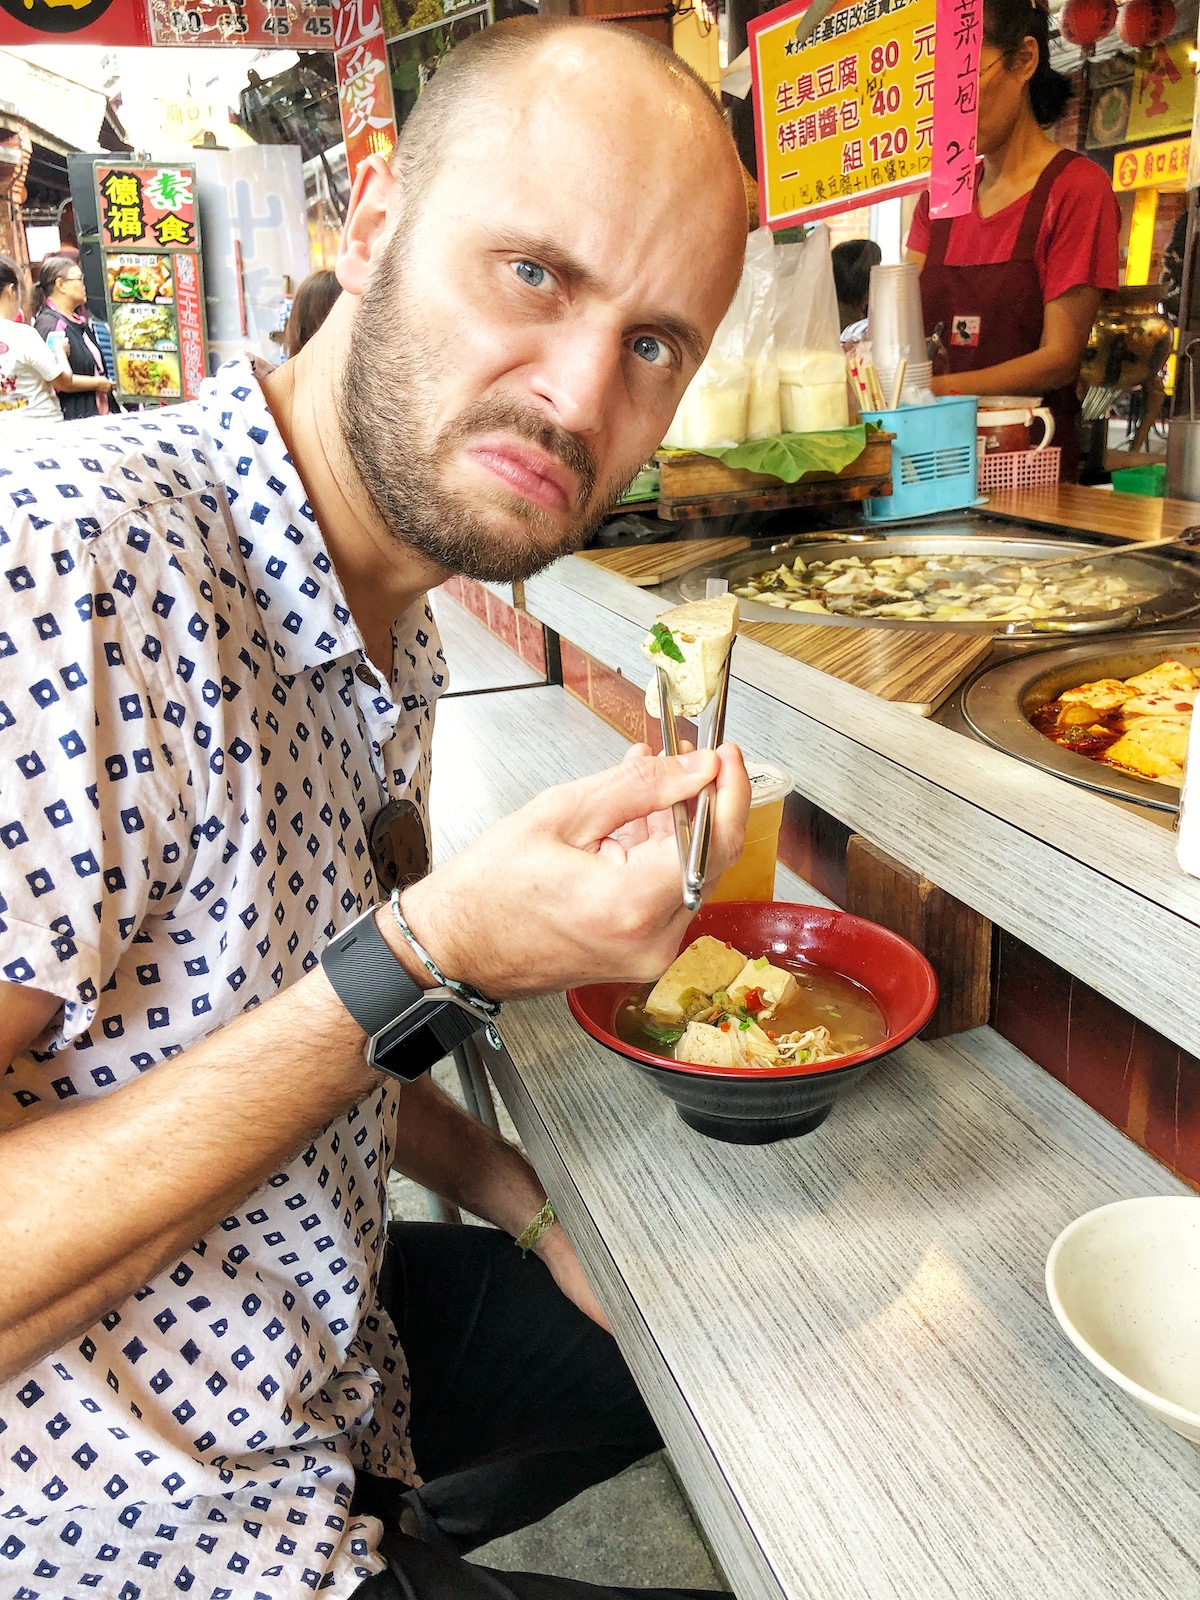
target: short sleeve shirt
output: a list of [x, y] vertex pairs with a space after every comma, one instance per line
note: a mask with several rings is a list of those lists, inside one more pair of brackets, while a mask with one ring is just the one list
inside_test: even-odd
[[[1118, 287], [1119, 210], [1107, 175], [1093, 162], [1081, 156], [1065, 166], [1052, 185], [1035, 250], [1035, 263], [1042, 288], [1043, 303], [1050, 303], [1076, 286], [1090, 286], [1103, 291]], [[984, 220], [975, 205], [968, 214], [952, 220], [946, 258], [946, 266], [1002, 264], [1012, 259], [1029, 196], [1023, 197]], [[917, 201], [907, 247], [922, 255], [928, 254], [930, 235], [929, 194], [925, 190]]]
[[[366, 828], [382, 803], [402, 796], [426, 806], [433, 706], [447, 679], [436, 631], [423, 599], [395, 624], [391, 682], [371, 666], [302, 485], [248, 363], [224, 367], [194, 404], [56, 429], [0, 454], [0, 976], [57, 994], [63, 1008], [44, 1036], [0, 1081], [6, 1104], [28, 1114], [110, 1092], [298, 979], [334, 931], [377, 898]], [[170, 1594], [279, 1600], [312, 1590], [342, 1597], [380, 1566], [377, 1523], [349, 1517], [355, 1467], [411, 1482], [407, 1372], [399, 1340], [374, 1295], [385, 1228], [392, 1091], [383, 1087], [336, 1121], [155, 1281], [0, 1391], [0, 1594], [50, 1600], [147, 1600]]]
[[62, 410], [51, 382], [69, 371], [68, 363], [54, 353], [33, 327], [7, 320], [0, 320], [0, 427], [6, 430], [11, 422], [53, 424], [63, 421]]

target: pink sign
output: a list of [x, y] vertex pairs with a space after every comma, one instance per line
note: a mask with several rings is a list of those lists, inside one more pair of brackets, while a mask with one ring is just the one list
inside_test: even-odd
[[982, 0], [936, 0], [936, 35], [938, 44], [934, 66], [933, 145], [930, 184], [930, 211], [932, 218], [951, 218], [969, 213], [974, 199], [979, 54], [982, 35]]

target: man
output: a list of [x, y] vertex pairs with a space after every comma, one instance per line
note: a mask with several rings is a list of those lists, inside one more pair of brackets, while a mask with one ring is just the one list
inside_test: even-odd
[[[548, 1509], [657, 1443], [562, 1230], [543, 1215], [544, 1192], [524, 1161], [420, 1079], [399, 1091], [363, 1061], [362, 1006], [335, 994], [318, 953], [378, 896], [371, 836], [426, 799], [431, 709], [445, 675], [423, 592], [454, 569], [485, 577], [528, 573], [580, 542], [659, 440], [735, 288], [746, 224], [736, 157], [712, 100], [677, 62], [631, 34], [571, 22], [493, 28], [453, 55], [413, 114], [392, 170], [374, 158], [357, 175], [337, 272], [346, 292], [303, 353], [262, 380], [243, 362], [220, 372], [201, 404], [74, 430], [68, 450], [44, 440], [0, 465], [3, 619], [0, 641], [0, 1063], [9, 1063], [0, 1112], [0, 1594], [45, 1597], [269, 1596], [505, 1593], [457, 1554]], [[714, 874], [737, 853], [749, 792], [737, 752], [654, 761], [644, 749], [611, 773], [548, 793], [404, 893], [396, 908], [439, 972], [498, 1000], [600, 977], [652, 977], [673, 954], [684, 927], [668, 807], [717, 779]], [[506, 1230], [394, 1229], [383, 1261], [388, 1162]], [[386, 905], [371, 924], [417, 984], [433, 980]], [[502, 1580], [515, 1595], [567, 1592], [528, 1575]], [[511, 1238], [526, 1235], [542, 1260], [523, 1261]]]

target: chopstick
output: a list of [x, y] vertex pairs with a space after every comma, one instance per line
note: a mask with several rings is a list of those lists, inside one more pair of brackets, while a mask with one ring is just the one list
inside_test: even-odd
[[[689, 872], [689, 865], [692, 843], [691, 829], [686, 804], [680, 800], [673, 804], [672, 810], [681, 877], [683, 903], [688, 910], [698, 910], [701, 903], [700, 893], [693, 888]], [[670, 683], [666, 672], [660, 665], [656, 670], [660, 717], [665, 755], [674, 757], [679, 755], [678, 731], [670, 694]]]
[[[698, 797], [696, 813], [684, 874], [684, 900], [689, 909], [697, 909], [700, 903], [706, 878], [711, 837], [711, 801], [713, 785], [709, 784], [703, 789]], [[710, 712], [705, 736], [699, 748], [715, 750], [723, 740], [732, 652], [732, 641], [721, 671], [719, 684]], [[694, 907], [688, 897], [689, 890], [694, 894], [696, 903]]]

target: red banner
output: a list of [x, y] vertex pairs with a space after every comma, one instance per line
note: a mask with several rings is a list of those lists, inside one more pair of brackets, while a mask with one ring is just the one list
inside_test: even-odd
[[203, 313], [198, 255], [188, 252], [181, 252], [175, 256], [176, 307], [183, 394], [186, 399], [195, 399], [206, 376]]
[[352, 0], [338, 6], [336, 22], [336, 67], [340, 109], [350, 180], [361, 163], [370, 154], [391, 155], [397, 136], [386, 48], [379, 0]]

